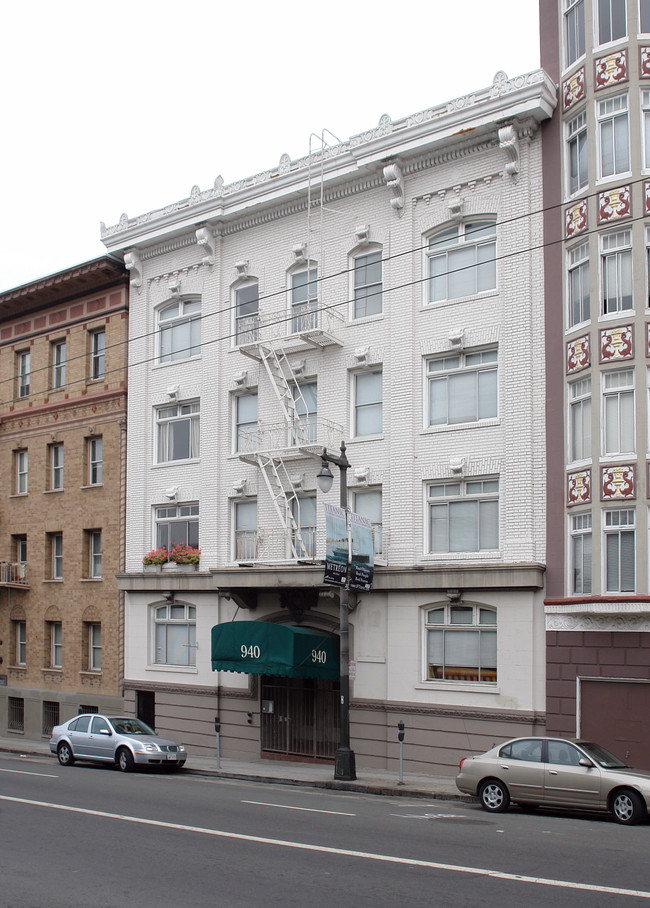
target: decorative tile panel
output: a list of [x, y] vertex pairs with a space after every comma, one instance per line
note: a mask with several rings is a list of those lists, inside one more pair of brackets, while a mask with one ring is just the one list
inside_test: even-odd
[[585, 69], [583, 67], [575, 73], [564, 82], [562, 87], [563, 109], [565, 113], [573, 106], [585, 97]]
[[591, 365], [590, 348], [590, 337], [587, 335], [567, 342], [567, 357], [566, 364], [567, 374], [572, 374], [590, 366]]
[[601, 224], [624, 218], [630, 217], [632, 213], [630, 185], [607, 190], [598, 194], [598, 219]]
[[628, 81], [627, 49], [622, 49], [604, 57], [595, 59], [594, 82], [595, 90], [603, 89], [613, 84]]
[[639, 79], [650, 79], [650, 47], [643, 46], [639, 48]]
[[619, 326], [607, 328], [600, 330], [600, 362], [602, 363], [625, 359], [630, 359], [634, 357], [634, 333], [632, 325]]
[[650, 214], [650, 181], [646, 181], [644, 184], [644, 214]]
[[587, 469], [573, 473], [567, 474], [567, 506], [570, 507], [578, 505], [586, 504], [591, 502], [591, 470]]
[[636, 496], [635, 473], [635, 464], [622, 465], [610, 466], [601, 468], [601, 500], [634, 499]]
[[587, 212], [587, 201], [585, 199], [566, 209], [565, 212], [565, 237], [568, 239], [573, 237], [586, 230], [588, 225]]

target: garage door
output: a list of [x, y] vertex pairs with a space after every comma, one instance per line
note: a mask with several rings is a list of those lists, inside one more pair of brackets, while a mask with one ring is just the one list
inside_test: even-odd
[[606, 680], [580, 680], [580, 737], [598, 742], [631, 765], [637, 768], [650, 769], [650, 727], [645, 719], [650, 713], [650, 683]]

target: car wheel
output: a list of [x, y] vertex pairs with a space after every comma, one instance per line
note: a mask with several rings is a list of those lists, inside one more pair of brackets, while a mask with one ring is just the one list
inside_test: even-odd
[[504, 812], [508, 807], [510, 803], [510, 797], [509, 792], [505, 784], [495, 779], [488, 779], [481, 784], [478, 794], [481, 805], [484, 810], [497, 813]]
[[647, 814], [646, 807], [642, 797], [635, 791], [631, 789], [623, 789], [616, 792], [611, 796], [610, 803], [610, 810], [617, 822], [623, 824], [632, 825], [639, 823]]
[[128, 748], [122, 747], [117, 754], [117, 767], [122, 772], [131, 772], [134, 768], [134, 760], [132, 755]]
[[66, 741], [59, 744], [57, 751], [57, 758], [61, 766], [70, 766], [74, 764], [75, 760], [71, 747]]

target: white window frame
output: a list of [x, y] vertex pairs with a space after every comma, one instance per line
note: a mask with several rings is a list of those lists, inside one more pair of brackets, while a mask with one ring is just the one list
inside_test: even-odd
[[88, 446], [88, 485], [103, 485], [103, 436], [93, 436], [87, 440]]
[[571, 66], [584, 55], [586, 46], [585, 33], [584, 0], [565, 0], [564, 7], [564, 38], [566, 67]]
[[201, 299], [196, 297], [164, 303], [157, 311], [158, 343], [158, 360], [160, 364], [175, 362], [201, 356]]
[[169, 551], [177, 545], [183, 543], [193, 548], [199, 548], [200, 518], [200, 506], [198, 501], [172, 503], [154, 507], [154, 530], [155, 548], [165, 547]]
[[102, 668], [102, 663], [101, 624], [96, 622], [88, 623], [87, 629], [88, 637], [88, 671], [100, 672]]
[[294, 414], [291, 444], [299, 446], [305, 444], [312, 444], [317, 441], [318, 419], [318, 388], [316, 379], [292, 385], [292, 391]]
[[[614, 178], [630, 172], [630, 142], [629, 119], [629, 101], [627, 92], [596, 101], [597, 132], [598, 138], [598, 175], [601, 180]], [[625, 150], [617, 151], [617, 142], [621, 141], [625, 137]], [[605, 162], [605, 154], [606, 148], [612, 163]]]
[[383, 517], [383, 496], [381, 488], [368, 488], [353, 491], [354, 511], [370, 520], [373, 540], [374, 555], [375, 559], [383, 560], [385, 556], [384, 546]]
[[234, 419], [234, 430], [233, 449], [235, 453], [250, 452], [255, 451], [259, 448], [260, 438], [259, 416], [258, 411], [259, 402], [257, 390], [251, 390], [244, 393], [234, 395], [233, 403]]
[[52, 388], [56, 390], [64, 387], [66, 383], [66, 340], [59, 340], [52, 343]]
[[636, 449], [635, 428], [635, 397], [634, 368], [606, 371], [602, 373], [602, 456], [612, 456], [622, 454], [634, 454]]
[[256, 342], [259, 338], [260, 319], [259, 310], [259, 284], [258, 279], [251, 279], [237, 285], [234, 289], [234, 344], [238, 345]]
[[59, 442], [50, 445], [50, 491], [63, 491], [64, 487], [64, 447], [63, 443]]
[[62, 668], [62, 622], [50, 622], [50, 668]]
[[[601, 46], [625, 39], [628, 31], [627, 25], [626, 4], [626, 0], [595, 0], [594, 9], [595, 45]], [[622, 9], [624, 21], [624, 29], [621, 34], [613, 35], [615, 17], [611, 15], [614, 13], [620, 15]]]
[[29, 458], [27, 449], [22, 449], [15, 452], [16, 458], [16, 494], [27, 494], [29, 489]]
[[233, 505], [233, 525], [234, 529], [233, 550], [233, 559], [238, 562], [258, 561], [259, 553], [258, 508], [256, 498], [249, 498], [241, 501], [235, 501]]
[[105, 375], [106, 337], [106, 330], [102, 328], [90, 332], [91, 335], [90, 340], [90, 361], [91, 365], [90, 374], [91, 380], [101, 380]]
[[[495, 419], [499, 417], [498, 396], [498, 349], [494, 347], [481, 350], [467, 350], [441, 357], [433, 357], [425, 359], [425, 378], [427, 391], [425, 428], [439, 428], [448, 426], [469, 425]], [[436, 418], [432, 419], [434, 393], [438, 401]]]
[[57, 580], [63, 579], [63, 534], [59, 532], [50, 534], [51, 562], [51, 569], [52, 579]]
[[88, 563], [89, 577], [92, 579], [102, 579], [102, 530], [95, 529], [87, 531], [88, 535], [88, 545], [89, 565]]
[[352, 433], [354, 437], [368, 437], [381, 435], [383, 431], [383, 368], [374, 368], [366, 371], [353, 373], [354, 422]]
[[[496, 608], [483, 605], [462, 602], [458, 604], [434, 603], [422, 609], [424, 629], [423, 638], [424, 649], [423, 668], [423, 681], [447, 686], [460, 684], [485, 685], [496, 686], [498, 675], [498, 637]], [[439, 641], [438, 645], [434, 642], [436, 637]], [[484, 666], [485, 662], [492, 663]]]
[[292, 272], [289, 276], [290, 285], [291, 333], [299, 333], [317, 328], [319, 324], [318, 299], [319, 292], [318, 269], [317, 264], [310, 260], [308, 266]]
[[472, 297], [497, 290], [497, 272], [496, 263], [497, 229], [495, 216], [486, 215], [451, 225], [429, 236], [426, 250], [427, 264], [427, 305], [438, 305], [453, 300]]
[[591, 377], [587, 376], [569, 383], [568, 389], [569, 397], [568, 415], [569, 419], [568, 436], [569, 445], [568, 456], [569, 464], [588, 460], [591, 456], [591, 428], [592, 400]]
[[[151, 615], [152, 625], [152, 662], [154, 666], [171, 666], [182, 669], [196, 669], [196, 607], [185, 603], [175, 602], [164, 605], [160, 604], [152, 607]], [[185, 651], [181, 654], [187, 658], [176, 661], [170, 661], [170, 657], [174, 648]], [[171, 632], [179, 638], [170, 642], [169, 637]]]
[[[198, 400], [174, 403], [155, 408], [156, 432], [156, 464], [185, 462], [200, 459], [200, 404]], [[174, 452], [174, 437], [180, 426], [187, 422], [187, 444], [182, 444], [187, 450], [187, 457], [175, 457], [171, 456]]]
[[[291, 504], [293, 518], [298, 529], [293, 533], [301, 538], [305, 549], [307, 558], [316, 558], [317, 512], [317, 499], [315, 494], [300, 496], [293, 498]], [[293, 543], [299, 558], [301, 557], [301, 550], [298, 541], [295, 537]], [[309, 501], [309, 513], [306, 506]]]
[[[499, 481], [497, 477], [429, 482], [426, 486], [427, 510], [426, 518], [427, 528], [427, 555], [437, 556], [471, 552], [487, 552], [498, 553], [500, 542], [500, 514]], [[477, 546], [458, 545], [453, 538], [463, 532], [463, 524], [468, 525], [468, 521], [473, 519], [473, 534], [476, 538]], [[434, 548], [434, 534], [433, 529], [434, 507], [439, 515], [434, 519], [445, 522], [439, 524], [439, 529], [446, 537], [446, 546]], [[475, 515], [471, 516], [467, 504], [475, 505]]]
[[570, 542], [569, 565], [570, 574], [569, 587], [572, 595], [588, 595], [592, 593], [593, 581], [593, 568], [592, 549], [593, 539], [592, 516], [591, 510], [570, 515]]
[[30, 351], [22, 351], [17, 354], [18, 359], [17, 362], [17, 395], [19, 399], [29, 396], [30, 392], [31, 364], [31, 355]]
[[[603, 510], [603, 590], [605, 594], [609, 593], [636, 592], [636, 547], [635, 508]], [[622, 579], [624, 553], [621, 548], [625, 540], [629, 558], [631, 552], [631, 579], [628, 572], [627, 580]], [[610, 563], [612, 567], [612, 574], [616, 575], [618, 582], [610, 586]], [[615, 538], [619, 541], [610, 545], [610, 541]], [[615, 564], [610, 561], [610, 557], [615, 560]]]
[[[585, 109], [574, 117], [566, 124], [567, 136], [567, 187], [568, 195], [571, 196], [581, 191], [588, 183], [588, 149], [587, 116]], [[574, 173], [574, 162], [575, 164], [575, 176]]]
[[352, 318], [356, 320], [381, 315], [383, 310], [383, 271], [382, 248], [370, 248], [354, 256], [352, 274]]
[[26, 665], [26, 645], [26, 620], [19, 620], [15, 622], [15, 631], [16, 635], [15, 639], [16, 653], [16, 665]]
[[568, 309], [567, 313], [568, 327], [573, 328], [590, 320], [591, 316], [590, 287], [590, 271], [589, 244], [585, 242], [568, 250], [567, 255], [567, 293]]
[[604, 234], [600, 238], [601, 252], [600, 257], [601, 312], [602, 316], [617, 315], [622, 312], [632, 312], [634, 307], [633, 282], [632, 230], [630, 229]]

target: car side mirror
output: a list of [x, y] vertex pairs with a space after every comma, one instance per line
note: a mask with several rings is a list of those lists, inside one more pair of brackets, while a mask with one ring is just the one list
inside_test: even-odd
[[592, 768], [594, 764], [588, 758], [584, 757], [582, 757], [579, 761], [579, 765], [588, 768]]
[[101, 729], [100, 732], [101, 735], [110, 736], [111, 736], [112, 733], [107, 729]]

